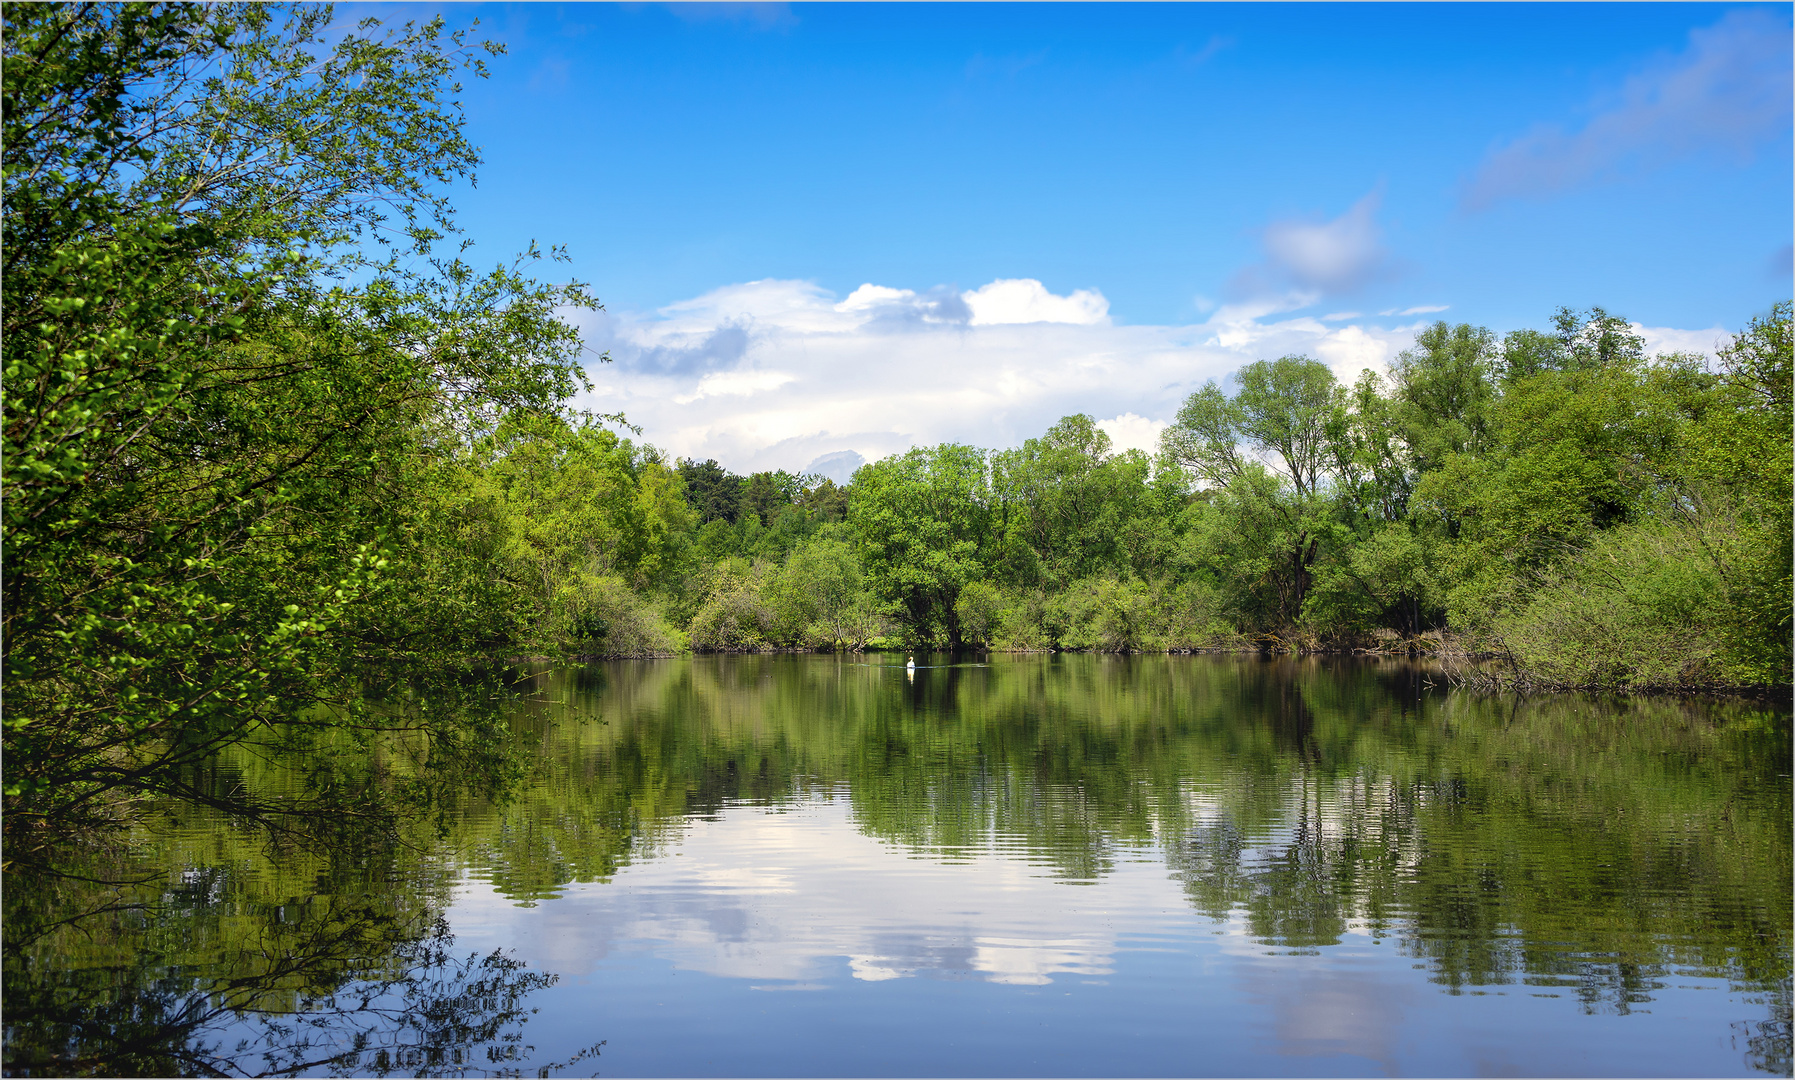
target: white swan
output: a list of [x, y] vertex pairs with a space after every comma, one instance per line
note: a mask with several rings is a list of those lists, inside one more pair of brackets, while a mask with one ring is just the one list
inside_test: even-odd
[[914, 660], [913, 656], [909, 657], [906, 667], [909, 670], [914, 670], [916, 666]]

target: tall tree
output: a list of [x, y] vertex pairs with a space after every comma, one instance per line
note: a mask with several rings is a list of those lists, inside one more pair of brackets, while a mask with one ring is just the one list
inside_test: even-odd
[[[590, 302], [578, 287], [541, 287], [513, 269], [482, 276], [460, 261], [430, 261], [431, 245], [454, 227], [439, 183], [471, 171], [478, 157], [462, 135], [453, 73], [478, 66], [474, 52], [435, 22], [379, 33], [371, 21], [321, 47], [328, 7], [84, 5], [9, 5], [3, 13], [4, 316], [4, 642], [7, 836], [49, 839], [56, 824], [111, 820], [127, 795], [162, 793], [200, 799], [183, 768], [241, 738], [285, 738], [331, 721], [309, 705], [334, 699], [353, 728], [449, 725], [448, 712], [384, 718], [353, 708], [372, 660], [472, 650], [486, 638], [457, 598], [482, 587], [480, 569], [432, 540], [431, 490], [458, 447], [511, 411], [556, 411], [577, 383], [577, 336], [554, 312]], [[431, 754], [445, 767], [465, 735], [443, 726]]]
[[891, 606], [894, 615], [914, 639], [959, 647], [963, 637], [955, 604], [964, 585], [985, 576], [993, 539], [991, 500], [985, 452], [967, 445], [945, 444], [932, 448], [918, 449], [863, 466], [856, 474], [848, 519], [861, 538], [868, 574], [875, 592]]
[[1127, 574], [1131, 571], [1129, 538], [1148, 509], [1149, 461], [1139, 451], [1112, 455], [1110, 439], [1089, 415], [1077, 414], [1063, 418], [1039, 438], [1027, 440], [1022, 447], [992, 456], [994, 494], [1010, 511], [1009, 529], [1013, 539], [1028, 546], [1046, 571], [1047, 584], [1060, 587], [1078, 578], [1102, 572]]
[[702, 462], [680, 459], [677, 470], [685, 485], [688, 500], [699, 516], [701, 525], [720, 520], [733, 524], [742, 512], [742, 478], [729, 472], [712, 458]]
[[1324, 490], [1340, 457], [1335, 446], [1345, 402], [1329, 368], [1306, 357], [1288, 356], [1246, 365], [1236, 376], [1240, 391], [1231, 399], [1212, 381], [1189, 397], [1174, 422], [1162, 435], [1161, 457], [1204, 483], [1228, 490], [1230, 498], [1217, 505], [1218, 512], [1234, 512], [1267, 524], [1244, 533], [1276, 545], [1277, 550], [1253, 553], [1264, 564], [1264, 581], [1278, 600], [1271, 606], [1277, 630], [1295, 625], [1313, 580], [1313, 568], [1329, 525]]

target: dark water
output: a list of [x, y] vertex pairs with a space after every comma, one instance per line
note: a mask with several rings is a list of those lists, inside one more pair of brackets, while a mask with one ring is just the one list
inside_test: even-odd
[[[119, 1070], [447, 1073], [567, 1065], [570, 1075], [1786, 1075], [1790, 1072], [1791, 794], [1788, 712], [1776, 705], [1564, 696], [1518, 701], [1452, 693], [1404, 665], [1228, 658], [1056, 656], [963, 663], [922, 656], [913, 675], [881, 658], [757, 657], [614, 663], [536, 674], [513, 725], [532, 750], [515, 798], [453, 806], [401, 845], [326, 853], [268, 846], [258, 833], [198, 813], [143, 828], [117, 865], [165, 875], [131, 895], [138, 907], [41, 938], [7, 971], [7, 1038], [14, 1071], [48, 1041], [115, 1056]], [[97, 895], [68, 884], [59, 903], [91, 905]], [[242, 783], [274, 782], [242, 762]]]

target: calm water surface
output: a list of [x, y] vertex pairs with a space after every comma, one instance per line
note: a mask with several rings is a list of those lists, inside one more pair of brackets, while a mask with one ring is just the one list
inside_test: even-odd
[[[611, 1075], [1734, 1075], [1790, 1072], [1791, 804], [1787, 710], [1760, 704], [1552, 697], [1522, 701], [1449, 693], [1406, 665], [1236, 658], [1059, 656], [964, 661], [922, 656], [913, 675], [892, 658], [754, 657], [611, 663], [537, 673], [514, 726], [533, 748], [533, 772], [516, 800], [468, 805], [441, 823], [426, 851], [369, 884], [396, 909], [445, 916], [455, 955], [505, 950], [543, 980], [523, 988], [531, 1014], [505, 1065], [528, 1073], [604, 1042], [569, 1072]], [[246, 914], [307, 890], [304, 868], [227, 842], [228, 824], [198, 818], [149, 831], [143, 845], [205, 887], [189, 907]], [[222, 947], [184, 965], [199, 980], [232, 962]], [[221, 1050], [265, 1021], [222, 1020]]]

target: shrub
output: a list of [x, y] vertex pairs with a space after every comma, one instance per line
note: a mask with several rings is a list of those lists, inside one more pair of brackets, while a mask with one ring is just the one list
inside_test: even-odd
[[1077, 651], [1129, 652], [1162, 646], [1153, 630], [1154, 613], [1151, 597], [1144, 583], [1102, 577], [1081, 579], [1048, 600], [1044, 620], [1058, 648]]
[[704, 651], [756, 651], [773, 645], [775, 614], [763, 595], [766, 574], [761, 567], [751, 567], [742, 559], [724, 559], [713, 568], [710, 587], [690, 626], [689, 637], [692, 649]]
[[611, 576], [581, 578], [568, 587], [571, 595], [565, 596], [576, 653], [604, 656], [670, 656], [683, 651], [682, 635], [670, 625], [654, 606], [628, 588], [621, 579]]
[[954, 605], [963, 641], [970, 645], [987, 648], [1002, 633], [1004, 622], [1005, 597], [1000, 589], [990, 581], [976, 580], [963, 587]]
[[1225, 598], [1220, 590], [1208, 582], [1198, 579], [1160, 587], [1155, 605], [1156, 636], [1161, 647], [1170, 650], [1216, 649], [1239, 648], [1247, 645], [1247, 640], [1231, 623]]
[[867, 587], [862, 563], [849, 543], [825, 534], [796, 545], [782, 567], [769, 577], [763, 593], [772, 614], [772, 637], [781, 644], [821, 648], [842, 645], [861, 649], [886, 626]]
[[1512, 660], [1511, 677], [1524, 687], [1690, 688], [1745, 676], [1726, 656], [1729, 554], [1739, 554], [1736, 532], [1686, 523], [1618, 527], [1600, 535], [1560, 571], [1543, 581], [1517, 609], [1492, 621], [1492, 638]]

